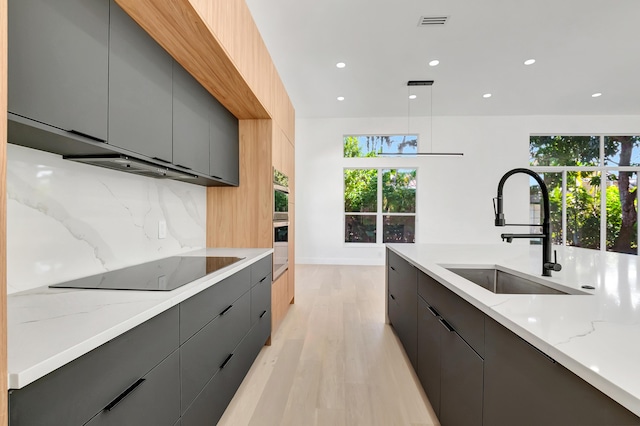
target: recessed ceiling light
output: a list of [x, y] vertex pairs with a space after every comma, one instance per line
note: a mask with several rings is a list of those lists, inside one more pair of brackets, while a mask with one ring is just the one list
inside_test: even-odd
[[429, 62], [429, 66], [433, 66], [432, 67], [436, 66], [441, 62], [438, 60], [433, 60]]
[[527, 65], [531, 65], [535, 63], [537, 61], [534, 59], [529, 59], [523, 62], [525, 63], [523, 64]]
[[484, 99], [485, 98], [489, 98], [493, 95], [490, 93], [486, 93], [482, 95]]
[[339, 101], [343, 101], [345, 98], [342, 96], [338, 96], [337, 99]]
[[344, 68], [346, 67], [346, 63], [342, 62], [338, 62], [336, 65], [337, 68]]
[[591, 95], [594, 98], [602, 96], [602, 93], [598, 92]]
[[409, 95], [409, 99], [416, 99], [417, 97], [418, 96], [414, 94], [410, 94], [412, 95]]

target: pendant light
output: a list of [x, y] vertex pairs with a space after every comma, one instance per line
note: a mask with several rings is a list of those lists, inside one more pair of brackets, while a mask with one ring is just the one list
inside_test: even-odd
[[[420, 102], [425, 103], [428, 101], [429, 109], [429, 152], [405, 153], [380, 153], [379, 156], [413, 156], [436, 157], [459, 157], [465, 155], [460, 152], [433, 152], [433, 88], [434, 80], [412, 80], [407, 82], [408, 92], [407, 98], [408, 102], [408, 116], [407, 133], [409, 134], [412, 104]], [[421, 91], [415, 89], [428, 88], [428, 100], [417, 94], [415, 93]], [[427, 90], [422, 90], [422, 92], [426, 92]]]

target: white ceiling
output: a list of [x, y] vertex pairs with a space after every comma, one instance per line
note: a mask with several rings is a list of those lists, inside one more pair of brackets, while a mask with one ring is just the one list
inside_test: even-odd
[[[640, 0], [246, 0], [299, 117], [380, 117], [405, 116], [409, 113], [407, 80], [436, 80], [433, 89], [425, 94], [433, 99], [433, 115], [640, 115]], [[418, 27], [419, 17], [432, 15], [450, 16], [444, 26]], [[529, 58], [537, 59], [534, 65], [526, 66], [522, 63]], [[437, 67], [427, 66], [431, 59], [441, 60]], [[346, 62], [346, 69], [337, 69], [335, 63]], [[590, 97], [595, 91], [604, 93], [599, 99]], [[492, 93], [492, 98], [484, 99], [483, 93]], [[339, 95], [346, 98], [341, 102], [335, 100]]]

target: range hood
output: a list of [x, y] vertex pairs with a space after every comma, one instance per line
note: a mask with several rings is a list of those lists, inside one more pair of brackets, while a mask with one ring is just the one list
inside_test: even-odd
[[79, 162], [125, 172], [156, 178], [183, 179], [197, 179], [198, 175], [187, 174], [138, 159], [122, 154], [110, 154], [106, 155], [91, 155], [87, 156], [75, 155], [69, 155], [63, 156], [63, 159]]
[[178, 180], [203, 186], [231, 186], [226, 182], [197, 172], [140, 155], [135, 154], [115, 146], [75, 133], [70, 132], [8, 112], [7, 116], [8, 120], [7, 136], [8, 142], [19, 145], [61, 155], [65, 159], [73, 161], [154, 178]]

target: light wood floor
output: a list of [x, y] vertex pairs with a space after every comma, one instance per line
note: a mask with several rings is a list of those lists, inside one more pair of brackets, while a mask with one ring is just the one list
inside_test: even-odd
[[272, 346], [263, 348], [218, 425], [293, 425], [297, 426], [324, 425], [336, 426], [347, 425], [439, 425], [431, 407], [396, 336], [390, 326], [384, 323], [384, 266], [352, 266], [296, 265], [296, 301], [272, 339]]

